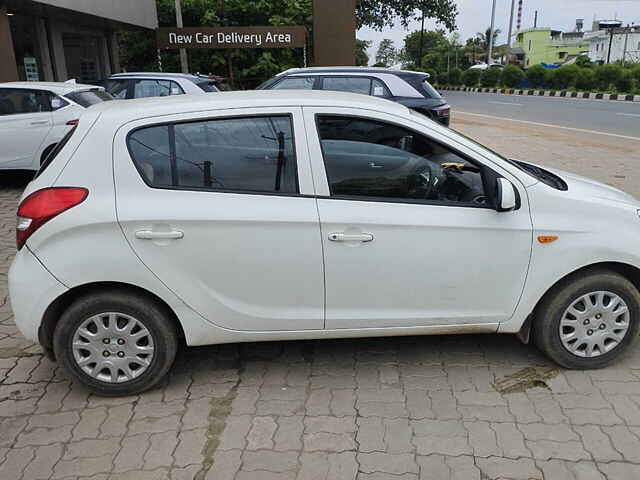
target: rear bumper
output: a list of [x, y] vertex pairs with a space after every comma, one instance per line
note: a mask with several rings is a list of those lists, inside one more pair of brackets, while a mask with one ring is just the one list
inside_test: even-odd
[[39, 342], [38, 331], [45, 312], [51, 303], [68, 289], [61, 283], [44, 267], [30, 250], [25, 245], [16, 255], [10, 267], [8, 279], [10, 299], [16, 326], [27, 339], [34, 342]]

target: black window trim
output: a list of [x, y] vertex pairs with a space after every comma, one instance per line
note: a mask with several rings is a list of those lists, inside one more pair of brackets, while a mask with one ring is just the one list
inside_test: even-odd
[[[179, 121], [167, 121], [148, 124], [137, 127], [127, 132], [126, 141], [127, 150], [130, 158], [140, 177], [149, 188], [161, 190], [186, 191], [209, 193], [223, 193], [268, 196], [309, 198], [315, 197], [315, 195], [300, 194], [300, 187], [298, 169], [298, 155], [294, 117], [292, 112], [280, 113], [267, 113], [262, 113], [242, 115], [235, 115], [208, 117]], [[199, 123], [208, 121], [223, 120], [245, 119], [250, 118], [266, 118], [269, 117], [284, 117], [289, 118], [292, 132], [292, 144], [295, 155], [295, 182], [296, 192], [274, 192], [251, 190], [185, 186], [159, 186], [150, 184], [135, 160], [130, 145], [130, 138], [136, 131], [154, 127], [167, 126], [169, 132], [173, 131], [175, 125], [182, 124]], [[175, 155], [175, 137], [173, 144], [169, 141], [170, 155]], [[172, 134], [168, 133], [170, 141]], [[173, 165], [172, 167], [172, 177], [173, 175]]]
[[[439, 206], [449, 206], [465, 208], [476, 208], [494, 210], [496, 209], [496, 194], [491, 187], [491, 181], [496, 179], [502, 176], [486, 165], [473, 159], [468, 155], [455, 148], [434, 139], [430, 136], [400, 123], [387, 120], [382, 120], [375, 118], [352, 114], [326, 113], [316, 113], [314, 116], [314, 121], [316, 128], [316, 134], [322, 154], [322, 159], [325, 172], [324, 176], [330, 193], [328, 196], [317, 196], [317, 198], [336, 200], [376, 202], [385, 203], [394, 203]], [[468, 202], [460, 202], [425, 200], [370, 196], [336, 195], [331, 194], [331, 188], [326, 170], [325, 155], [324, 149], [319, 131], [319, 117], [323, 116], [335, 116], [388, 123], [397, 127], [405, 129], [415, 134], [426, 137], [434, 143], [458, 155], [463, 159], [476, 166], [480, 169], [481, 176], [485, 195], [489, 201], [484, 205]], [[520, 208], [519, 201], [515, 211]]]
[[[324, 90], [324, 78], [365, 78], [371, 81], [368, 95], [373, 97], [372, 93], [373, 85], [373, 80], [380, 82], [383, 86], [385, 90], [385, 96], [381, 97], [377, 96], [374, 98], [378, 98], [389, 99], [394, 98], [389, 88], [386, 83], [381, 79], [375, 76], [371, 75], [359, 75], [339, 74], [338, 73], [334, 74], [320, 75], [319, 90]], [[334, 91], [332, 90], [325, 90], [328, 91]], [[347, 92], [350, 93], [355, 93], [353, 92]]]

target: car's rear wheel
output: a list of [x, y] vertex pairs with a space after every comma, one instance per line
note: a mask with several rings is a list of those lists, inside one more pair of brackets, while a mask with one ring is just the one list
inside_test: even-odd
[[162, 306], [141, 295], [115, 291], [90, 294], [78, 299], [62, 315], [54, 332], [54, 350], [57, 358], [71, 378], [83, 384], [93, 392], [105, 396], [114, 396], [135, 394], [153, 387], [164, 377], [174, 361], [178, 345], [177, 333], [171, 318]]
[[637, 337], [640, 318], [640, 295], [636, 287], [627, 279], [616, 273], [608, 271], [595, 271], [581, 276], [572, 276], [552, 290], [543, 300], [536, 310], [533, 328], [533, 338], [536, 345], [554, 361], [564, 367], [576, 369], [592, 369], [604, 367], [618, 358], [633, 344]]

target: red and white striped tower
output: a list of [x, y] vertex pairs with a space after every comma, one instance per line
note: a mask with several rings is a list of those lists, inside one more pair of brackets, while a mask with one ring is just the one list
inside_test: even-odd
[[522, 21], [522, 20], [523, 0], [518, 0], [518, 7], [517, 22], [517, 26], [516, 31], [521, 31]]

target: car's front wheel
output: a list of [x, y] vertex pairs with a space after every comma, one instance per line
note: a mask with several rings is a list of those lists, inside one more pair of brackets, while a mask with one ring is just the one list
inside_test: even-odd
[[536, 310], [533, 328], [533, 339], [537, 346], [553, 360], [562, 366], [575, 369], [591, 369], [604, 367], [616, 359], [632, 345], [638, 335], [640, 316], [640, 295], [637, 288], [628, 280], [617, 273], [603, 270], [572, 276], [554, 288], [543, 300]]
[[60, 318], [54, 333], [54, 349], [56, 357], [70, 377], [99, 395], [114, 396], [135, 394], [153, 387], [164, 377], [174, 361], [178, 345], [176, 330], [167, 312], [155, 302], [141, 295], [117, 291], [108, 291], [87, 295], [74, 301]]

